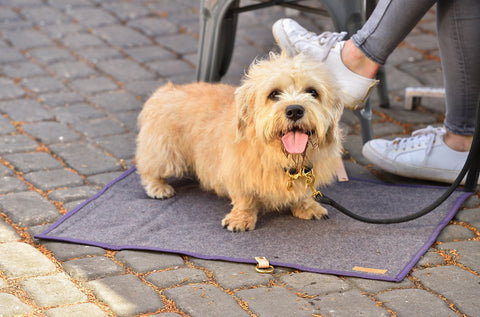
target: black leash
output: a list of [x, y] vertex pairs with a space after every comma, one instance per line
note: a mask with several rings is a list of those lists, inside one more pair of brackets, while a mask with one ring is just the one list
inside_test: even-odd
[[325, 195], [318, 192], [313, 195], [313, 197], [318, 203], [330, 205], [344, 214], [350, 217], [363, 222], [375, 224], [390, 224], [406, 222], [416, 219], [425, 215], [432, 211], [442, 203], [454, 192], [468, 172], [468, 174], [464, 188], [464, 191], [469, 192], [473, 192], [476, 188], [480, 170], [480, 98], [477, 107], [476, 126], [471, 147], [465, 163], [454, 183], [448, 188], [444, 194], [428, 206], [417, 212], [406, 216], [381, 219], [368, 218], [354, 213], [349, 210]]

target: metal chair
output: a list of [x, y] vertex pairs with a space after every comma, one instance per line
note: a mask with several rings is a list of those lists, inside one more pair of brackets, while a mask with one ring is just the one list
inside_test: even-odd
[[[201, 25], [197, 63], [196, 79], [199, 81], [216, 82], [227, 72], [232, 56], [236, 32], [238, 14], [244, 12], [278, 5], [318, 14], [330, 16], [337, 31], [346, 31], [350, 34], [354, 34], [363, 24], [375, 6], [375, 0], [321, 0], [327, 10], [310, 7], [300, 4], [304, 0], [260, 0], [256, 3], [240, 7], [240, 0], [202, 0], [200, 16]], [[368, 100], [365, 108], [354, 112], [360, 120], [363, 143], [373, 138], [371, 119], [372, 114], [370, 104]], [[381, 81], [379, 88], [380, 105], [387, 108], [389, 104], [384, 71], [382, 67], [377, 76]]]

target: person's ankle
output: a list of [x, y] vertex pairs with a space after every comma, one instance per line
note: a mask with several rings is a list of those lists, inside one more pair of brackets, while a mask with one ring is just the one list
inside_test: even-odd
[[444, 137], [444, 143], [450, 148], [456, 151], [462, 152], [466, 152], [469, 151], [473, 140], [473, 136], [463, 135], [454, 134], [450, 132], [447, 129], [447, 132]]
[[345, 66], [355, 73], [361, 76], [373, 79], [376, 75], [380, 66], [366, 57], [353, 43], [351, 40], [347, 40], [345, 43], [341, 52], [341, 57], [343, 62]]

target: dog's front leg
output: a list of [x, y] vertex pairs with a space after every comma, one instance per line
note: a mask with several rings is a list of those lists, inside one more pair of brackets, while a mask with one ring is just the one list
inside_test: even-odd
[[296, 217], [309, 220], [312, 219], [328, 218], [328, 211], [318, 203], [309, 196], [306, 196], [305, 198], [294, 204], [291, 207], [292, 214]]
[[234, 232], [245, 231], [253, 230], [257, 221], [258, 207], [256, 203], [253, 199], [238, 199], [232, 199], [233, 208], [230, 213], [226, 215], [222, 222], [222, 226], [227, 229]]

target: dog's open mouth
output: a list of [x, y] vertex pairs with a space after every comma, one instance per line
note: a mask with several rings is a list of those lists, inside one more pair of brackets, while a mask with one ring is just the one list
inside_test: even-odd
[[295, 129], [287, 131], [281, 138], [281, 139], [286, 151], [291, 154], [300, 154], [305, 152], [309, 138], [311, 135], [315, 134], [315, 130], [304, 131], [299, 129]]

